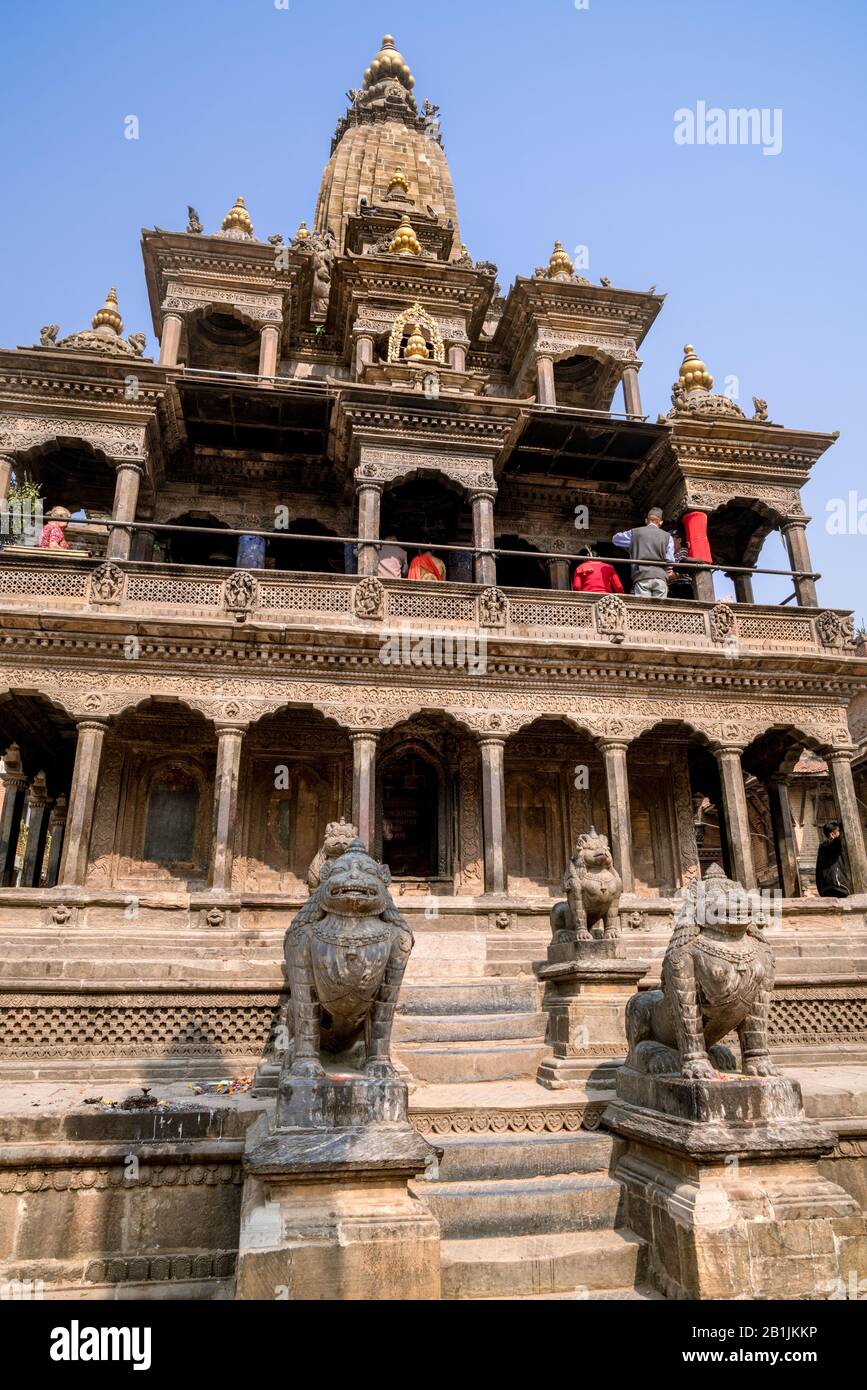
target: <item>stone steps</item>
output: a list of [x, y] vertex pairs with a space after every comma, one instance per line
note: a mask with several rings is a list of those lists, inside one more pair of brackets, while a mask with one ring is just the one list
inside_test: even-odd
[[404, 1043], [396, 1042], [395, 1051], [398, 1058], [418, 1081], [452, 1083], [492, 1082], [534, 1077], [540, 1062], [547, 1049], [543, 1037], [516, 1040], [492, 1038], [473, 1041], [469, 1046], [451, 1042]]
[[395, 1020], [393, 1035], [395, 1043], [399, 1045], [417, 1043], [477, 1041], [528, 1039], [544, 1039], [548, 1016], [544, 1011], [533, 1012], [512, 1012], [459, 1015], [398, 1015]]
[[645, 1242], [627, 1230], [587, 1230], [578, 1232], [503, 1236], [464, 1240], [444, 1240], [441, 1247], [442, 1293], [444, 1299], [519, 1298], [568, 1293], [593, 1297], [640, 1286], [645, 1270]]
[[511, 1179], [607, 1171], [613, 1146], [612, 1137], [602, 1132], [580, 1131], [576, 1133], [502, 1135], [485, 1135], [468, 1138], [453, 1136], [436, 1137], [436, 1143], [444, 1150], [438, 1166], [440, 1180], [445, 1182], [490, 1178]]
[[604, 1174], [554, 1175], [508, 1179], [432, 1182], [410, 1184], [440, 1220], [443, 1240], [572, 1233], [587, 1230], [609, 1230], [615, 1225], [620, 1199], [620, 1186]]
[[517, 976], [509, 978], [480, 978], [427, 982], [405, 981], [401, 991], [397, 1010], [398, 1016], [423, 1014], [441, 1017], [445, 1015], [490, 1014], [537, 1011], [541, 992], [538, 982], [532, 977]]

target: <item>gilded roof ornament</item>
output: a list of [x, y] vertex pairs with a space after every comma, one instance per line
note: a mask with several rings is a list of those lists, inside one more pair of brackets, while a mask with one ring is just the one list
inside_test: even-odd
[[295, 234], [294, 240], [295, 242], [308, 239], [310, 236], [310, 232], [305, 221], [302, 220]]
[[392, 240], [389, 246], [389, 252], [398, 254], [419, 256], [421, 252], [421, 247], [408, 215], [404, 214]]
[[403, 55], [396, 49], [393, 37], [389, 35], [384, 35], [381, 48], [364, 74], [364, 87], [366, 91], [383, 80], [393, 79], [400, 83], [407, 91], [411, 91], [415, 84], [415, 80]]
[[253, 227], [249, 213], [246, 208], [243, 197], [238, 196], [221, 223], [222, 234], [237, 239], [253, 239]]
[[142, 357], [147, 338], [144, 333], [131, 334], [126, 340], [120, 336], [123, 329], [123, 321], [120, 313], [116, 288], [112, 287], [106, 296], [103, 305], [92, 318], [90, 327], [57, 341], [58, 325], [47, 325], [41, 329], [40, 347], [103, 353], [117, 356]]
[[404, 358], [410, 362], [423, 360], [427, 361], [430, 355], [427, 343], [417, 323], [407, 325], [409, 336], [404, 351]]
[[703, 361], [699, 358], [691, 344], [684, 346], [684, 356], [680, 367], [678, 379], [672, 389], [672, 404], [667, 418], [695, 415], [706, 417], [745, 419], [744, 413], [734, 400], [724, 394], [711, 392], [713, 378]]
[[561, 276], [574, 276], [574, 266], [560, 241], [556, 241], [545, 273], [548, 278], [555, 278]]
[[389, 196], [399, 189], [408, 196], [409, 194], [409, 188], [405, 174], [401, 168], [396, 168], [389, 182], [387, 189], [387, 196]]

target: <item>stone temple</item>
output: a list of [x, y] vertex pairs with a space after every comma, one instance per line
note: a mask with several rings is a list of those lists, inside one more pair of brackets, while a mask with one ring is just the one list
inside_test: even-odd
[[[392, 1057], [409, 1091], [410, 1124], [441, 1156], [406, 1189], [438, 1238], [442, 1298], [731, 1295], [724, 1281], [692, 1284], [669, 1263], [642, 1211], [666, 1182], [623, 1154], [652, 1077], [621, 1094], [627, 998], [657, 985], [679, 904], [711, 874], [761, 894], [777, 968], [765, 1020], [772, 1059], [803, 1091], [803, 1117], [784, 1096], [775, 1112], [800, 1129], [771, 1203], [777, 1219], [810, 1167], [809, 1254], [781, 1272], [750, 1227], [745, 1284], [759, 1295], [825, 1298], [850, 1268], [865, 1276], [862, 1208], [867, 1201], [867, 872], [864, 829], [867, 660], [849, 613], [820, 606], [800, 491], [836, 437], [773, 421], [759, 398], [752, 416], [722, 393], [690, 345], [663, 415], [641, 404], [639, 355], [665, 295], [585, 279], [552, 233], [504, 296], [494, 266], [467, 251], [435, 106], [417, 101], [408, 63], [387, 36], [338, 122], [314, 211], [292, 236], [260, 235], [253, 202], [236, 197], [219, 228], [145, 229], [141, 243], [152, 321], [126, 337], [114, 289], [86, 329], [46, 324], [36, 345], [0, 350], [0, 487], [7, 500], [0, 570], [0, 1085], [0, 1280], [39, 1281], [56, 1297], [232, 1298], [236, 1288], [247, 1134], [273, 1104], [288, 1015], [283, 936], [318, 879], [327, 828], [343, 819], [391, 874], [391, 898], [416, 939], [393, 1011]], [[620, 882], [619, 933], [591, 946], [549, 922], [579, 843], [590, 856], [603, 835]], [[687, 541], [668, 597], [634, 597], [614, 532], [641, 526], [653, 506]], [[841, 822], [850, 896], [818, 897], [802, 847], [820, 812]], [[752, 584], [764, 538], [777, 529], [786, 541], [793, 602], [755, 603]], [[575, 591], [571, 576], [585, 544], [618, 563], [624, 593]], [[66, 508], [65, 547], [39, 548], [16, 520], [36, 497], [45, 509]], [[381, 541], [407, 552], [411, 576], [387, 572]]]

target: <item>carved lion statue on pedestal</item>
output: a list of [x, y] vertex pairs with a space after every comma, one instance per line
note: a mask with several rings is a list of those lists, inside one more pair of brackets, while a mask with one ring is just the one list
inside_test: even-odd
[[[571, 940], [614, 939], [620, 935], [618, 912], [623, 883], [615, 869], [607, 838], [592, 827], [590, 832], [580, 836], [576, 845], [576, 852], [569, 865], [564, 880], [567, 901], [556, 903], [551, 912], [551, 922], [554, 942], [565, 943]], [[593, 930], [601, 922], [602, 930], [597, 932]]]
[[345, 1066], [364, 1068], [369, 1077], [386, 1078], [398, 1075], [390, 1059], [390, 1039], [396, 1001], [413, 942], [411, 930], [396, 909], [389, 892], [390, 870], [369, 855], [360, 839], [353, 839], [340, 857], [323, 860], [319, 885], [291, 923], [285, 942], [285, 960], [291, 995], [290, 1016], [295, 1043], [283, 1069], [289, 1076], [315, 1078], [325, 1075], [320, 1053]]
[[754, 1077], [779, 1074], [768, 1050], [767, 1021], [774, 976], [774, 954], [753, 917], [753, 902], [741, 884], [727, 878], [718, 864], [710, 866], [704, 880], [692, 885], [685, 898], [662, 967], [662, 989], [633, 994], [626, 1007], [626, 1030], [629, 1050], [625, 1065], [649, 1074], [679, 1074], [689, 1078], [713, 1078], [718, 1071], [737, 1071], [735, 1056], [719, 1041], [734, 1029], [740, 1041], [743, 1072]]

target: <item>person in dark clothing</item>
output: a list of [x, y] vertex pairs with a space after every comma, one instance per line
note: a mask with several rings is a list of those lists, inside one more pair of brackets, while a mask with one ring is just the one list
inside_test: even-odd
[[842, 859], [843, 840], [839, 821], [830, 821], [822, 827], [825, 838], [818, 848], [816, 868], [816, 884], [820, 897], [844, 898], [851, 894]]

